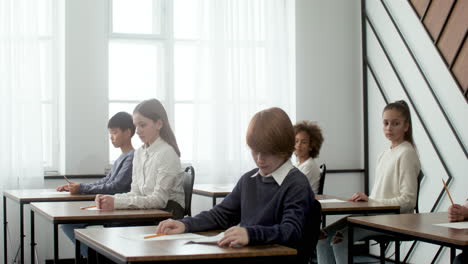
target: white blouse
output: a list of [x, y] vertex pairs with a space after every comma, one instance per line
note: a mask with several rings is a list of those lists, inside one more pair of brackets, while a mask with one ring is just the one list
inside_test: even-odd
[[136, 150], [134, 154], [133, 165], [133, 172], [130, 192], [115, 195], [114, 205], [115, 209], [144, 209], [157, 208], [162, 209], [166, 207], [169, 200], [172, 200], [178, 203], [184, 208], [184, 199], [183, 180], [184, 175], [179, 158], [172, 146], [159, 137], [150, 146], [146, 147], [145, 145]]
[[308, 159], [301, 164], [297, 164], [296, 167], [306, 176], [309, 181], [309, 182], [314, 193], [317, 194], [318, 192], [320, 181], [320, 169], [319, 167], [313, 158], [309, 157]]

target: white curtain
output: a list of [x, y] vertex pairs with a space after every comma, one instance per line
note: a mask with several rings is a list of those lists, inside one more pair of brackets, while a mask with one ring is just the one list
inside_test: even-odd
[[40, 71], [39, 59], [38, 18], [39, 8], [38, 1], [32, 0], [0, 0], [0, 128], [0, 191], [8, 189], [31, 188], [43, 187], [42, 143], [41, 110]]
[[245, 138], [247, 127], [251, 118], [257, 111], [274, 106], [283, 108], [292, 118], [295, 114], [295, 43], [294, 0], [202, 0], [198, 10], [199, 23], [201, 27], [201, 41], [198, 47], [197, 65], [194, 69], [196, 78], [194, 95], [192, 137], [192, 157], [197, 174], [196, 183], [219, 183], [236, 182], [242, 174], [255, 167], [250, 154]]

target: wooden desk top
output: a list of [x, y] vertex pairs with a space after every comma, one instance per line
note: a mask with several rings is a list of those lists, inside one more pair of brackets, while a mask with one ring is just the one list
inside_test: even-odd
[[468, 246], [468, 229], [458, 229], [439, 226], [435, 226], [434, 224], [449, 223], [448, 217], [446, 212], [440, 213], [432, 213], [410, 214], [388, 215], [353, 217], [348, 218], [349, 222], [400, 233], [403, 235], [409, 235], [417, 237], [449, 243], [462, 246]]
[[215, 196], [222, 197], [226, 196], [231, 193], [231, 192], [235, 186], [235, 184], [195, 184], [193, 188], [193, 193], [196, 194], [207, 196]]
[[95, 194], [90, 194], [84, 195], [80, 194], [76, 195], [72, 195], [68, 192], [58, 192], [54, 189], [24, 189], [20, 190], [7, 190], [3, 192], [4, 196], [9, 198], [18, 202], [27, 203], [31, 202], [54, 201], [93, 201], [95, 198]]
[[[230, 258], [241, 258], [267, 256], [285, 256], [296, 255], [297, 251], [294, 249], [278, 245], [249, 246], [240, 248], [221, 248], [216, 245], [186, 244], [187, 240], [144, 241], [138, 240], [130, 240], [122, 236], [141, 234], [149, 234], [155, 232], [155, 226], [146, 226], [144, 227], [125, 227], [97, 229], [78, 229], [75, 231], [76, 239], [102, 253], [113, 256], [123, 262], [148, 261], [166, 261], [189, 260], [217, 259]], [[217, 232], [203, 232], [202, 235], [215, 235]]]
[[31, 203], [31, 209], [35, 212], [40, 214], [52, 221], [73, 221], [96, 220], [118, 220], [133, 219], [154, 218], [155, 220], [168, 218], [173, 216], [168, 212], [159, 209], [117, 210], [84, 210], [79, 208], [96, 204], [93, 202], [42, 202], [40, 203]]
[[373, 211], [380, 212], [385, 211], [394, 212], [398, 212], [400, 207], [398, 206], [385, 205], [379, 202], [351, 202], [347, 201], [347, 199], [339, 197], [328, 195], [317, 195], [316, 197], [318, 201], [325, 199], [336, 199], [345, 201], [346, 202], [330, 203], [321, 203], [322, 208], [322, 212], [328, 214], [337, 213], [341, 213], [345, 212], [347, 214], [360, 213], [364, 212], [368, 213], [372, 213]]

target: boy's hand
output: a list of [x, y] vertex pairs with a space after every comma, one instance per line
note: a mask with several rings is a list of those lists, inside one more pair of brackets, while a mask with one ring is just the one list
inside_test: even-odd
[[56, 190], [57, 191], [61, 192], [65, 191], [69, 191], [68, 184], [64, 185], [62, 185], [57, 187]]
[[450, 221], [451, 222], [464, 221], [462, 220], [468, 219], [468, 208], [464, 206], [457, 204], [453, 204], [455, 205], [451, 205], [448, 210], [448, 217]]
[[114, 208], [114, 198], [113, 196], [97, 194], [95, 199], [96, 205], [98, 209], [102, 209], [113, 210]]
[[182, 222], [171, 219], [167, 219], [159, 223], [159, 224], [156, 229], [156, 234], [164, 233], [169, 234], [177, 234], [184, 233], [185, 231], [185, 226]]
[[231, 247], [235, 247], [248, 245], [249, 241], [249, 237], [248, 234], [247, 229], [242, 227], [236, 226], [235, 226], [228, 229], [224, 232], [224, 237], [220, 240], [218, 242], [218, 246], [222, 247], [226, 246]]
[[80, 192], [79, 193], [80, 187], [80, 183], [70, 182], [69, 181], [68, 188], [70, 192], [70, 194], [79, 194]]

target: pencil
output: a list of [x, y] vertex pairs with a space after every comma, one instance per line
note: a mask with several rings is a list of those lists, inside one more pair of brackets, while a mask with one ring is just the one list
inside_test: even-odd
[[452, 205], [454, 205], [454, 203], [450, 193], [446, 185], [446, 183], [443, 178], [442, 181], [444, 185], [445, 190], [447, 193]]
[[71, 182], [65, 175], [63, 176], [65, 180], [69, 183], [71, 183]]
[[82, 210], [96, 207], [96, 205], [91, 205], [93, 206], [80, 207], [81, 210], [82, 208]]
[[144, 237], [144, 239], [147, 239], [157, 237], [166, 235], [166, 233], [158, 233], [160, 234], [149, 235]]

